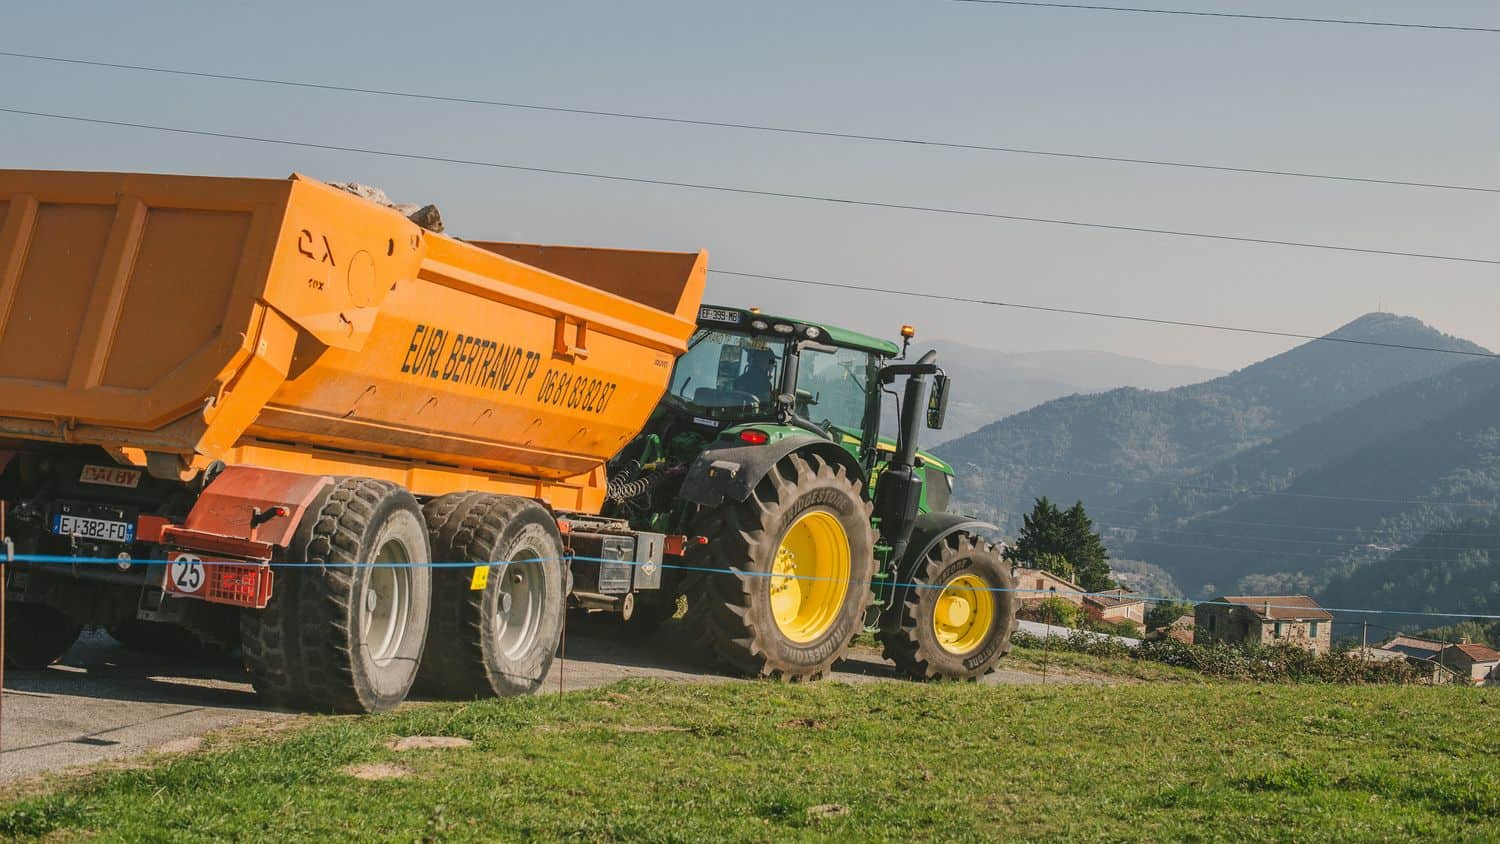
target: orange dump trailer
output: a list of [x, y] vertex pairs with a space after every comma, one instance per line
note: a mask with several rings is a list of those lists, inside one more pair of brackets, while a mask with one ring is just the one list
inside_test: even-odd
[[458, 240], [422, 229], [401, 214], [303, 176], [279, 180], [0, 170], [0, 495], [18, 560], [6, 583], [10, 663], [35, 664], [55, 659], [84, 623], [106, 623], [126, 643], [153, 643], [179, 631], [199, 644], [239, 640], [257, 687], [273, 703], [350, 712], [394, 706], [419, 674], [426, 686], [463, 695], [527, 690], [545, 673], [571, 578], [563, 559], [583, 554], [631, 563], [635, 587], [647, 588], [668, 538], [634, 533], [597, 515], [606, 497], [604, 463], [644, 425], [690, 337], [704, 286], [706, 255]]

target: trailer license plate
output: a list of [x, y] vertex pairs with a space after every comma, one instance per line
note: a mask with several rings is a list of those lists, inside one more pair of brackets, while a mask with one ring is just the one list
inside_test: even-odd
[[86, 517], [67, 514], [54, 515], [53, 532], [59, 535], [126, 543], [134, 541], [135, 526], [128, 522]]
[[124, 488], [138, 488], [142, 475], [140, 470], [114, 466], [90, 465], [83, 466], [79, 480], [82, 483]]

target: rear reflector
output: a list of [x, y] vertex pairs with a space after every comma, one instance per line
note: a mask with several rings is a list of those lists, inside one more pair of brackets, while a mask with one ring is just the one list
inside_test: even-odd
[[211, 602], [260, 609], [266, 606], [272, 591], [273, 574], [268, 564], [238, 560], [222, 560], [204, 559], [191, 552], [174, 552], [168, 556], [170, 563], [163, 588], [169, 593]]

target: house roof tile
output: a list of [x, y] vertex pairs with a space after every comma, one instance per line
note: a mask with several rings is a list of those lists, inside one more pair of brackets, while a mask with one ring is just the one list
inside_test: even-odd
[[1500, 652], [1480, 644], [1452, 644], [1447, 646], [1463, 653], [1471, 659], [1477, 662], [1483, 662], [1500, 661]]
[[1261, 618], [1271, 620], [1290, 620], [1309, 621], [1332, 620], [1332, 614], [1322, 608], [1310, 597], [1303, 595], [1271, 596], [1224, 596], [1217, 601], [1242, 606]]

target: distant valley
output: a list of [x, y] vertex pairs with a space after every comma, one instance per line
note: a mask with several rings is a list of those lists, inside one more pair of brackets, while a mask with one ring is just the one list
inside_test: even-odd
[[[1390, 344], [1435, 347], [1464, 355], [1315, 341], [1226, 375], [1164, 390], [1128, 388], [1056, 398], [986, 425], [935, 449], [959, 471], [958, 501], [964, 509], [992, 519], [1011, 535], [1037, 495], [1064, 502], [1082, 499], [1117, 557], [1134, 561], [1129, 579], [1198, 599], [1228, 592], [1330, 592], [1344, 601], [1375, 601], [1374, 592], [1402, 587], [1392, 560], [1414, 561], [1408, 546], [1428, 549], [1418, 557], [1428, 574], [1469, 565], [1486, 551], [1470, 546], [1435, 554], [1428, 534], [1486, 518], [1500, 510], [1500, 361], [1483, 357], [1487, 350], [1403, 316], [1369, 313], [1329, 336]], [[1500, 609], [1500, 592], [1489, 598]]]

